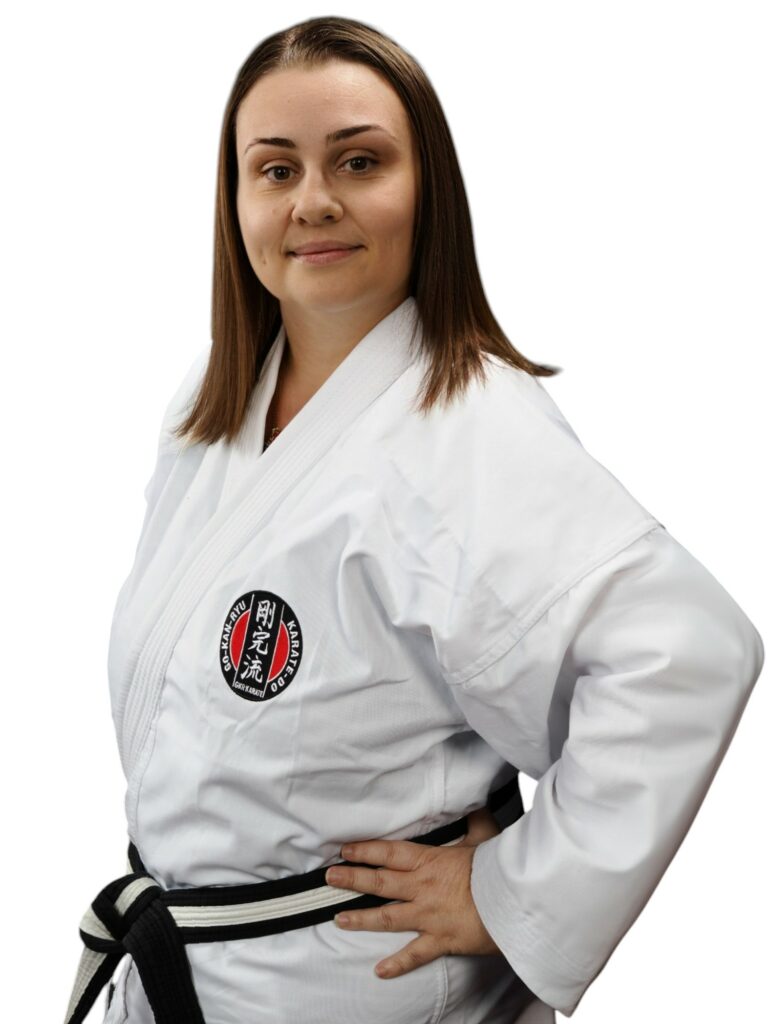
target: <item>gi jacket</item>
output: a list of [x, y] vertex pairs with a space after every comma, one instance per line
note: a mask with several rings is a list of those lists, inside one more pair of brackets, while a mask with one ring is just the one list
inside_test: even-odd
[[[378, 980], [373, 965], [418, 933], [343, 932], [331, 922], [274, 936], [187, 947], [205, 1021], [432, 1022], [445, 1019], [452, 1005], [480, 1003], [480, 972], [493, 968], [519, 977], [545, 1002], [568, 1017], [649, 898], [687, 831], [721, 762], [763, 663], [763, 644], [754, 626], [716, 579], [585, 449], [539, 380], [488, 356], [486, 381], [476, 380], [458, 400], [423, 415], [414, 408], [425, 370], [416, 300], [410, 296], [370, 331], [265, 451], [262, 432], [286, 338], [281, 326], [251, 400], [245, 427], [235, 444], [188, 445], [171, 437], [201, 381], [209, 350], [201, 350], [166, 410], [134, 565], [118, 596], [110, 640], [109, 679], [115, 726], [125, 775], [128, 831], [148, 870], [166, 887], [263, 881], [330, 865], [346, 841], [419, 835], [485, 804], [488, 793], [520, 769], [538, 782], [532, 806], [520, 820], [475, 850], [471, 885], [478, 912], [504, 957], [445, 957], [397, 979]], [[117, 993], [130, 1021], [149, 1020], [135, 972]]]

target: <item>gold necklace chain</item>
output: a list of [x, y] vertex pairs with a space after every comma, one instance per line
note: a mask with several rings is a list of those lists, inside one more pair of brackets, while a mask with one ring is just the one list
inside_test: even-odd
[[283, 429], [279, 427], [273, 427], [269, 437], [264, 445], [265, 449], [276, 437], [280, 432]]

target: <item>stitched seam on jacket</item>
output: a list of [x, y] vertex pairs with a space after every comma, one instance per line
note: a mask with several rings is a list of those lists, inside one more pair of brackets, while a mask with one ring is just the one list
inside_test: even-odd
[[565, 577], [537, 602], [525, 617], [478, 659], [450, 675], [460, 677], [467, 672], [471, 673], [465, 678], [446, 679], [449, 685], [470, 688], [473, 681], [514, 648], [527, 633], [575, 586], [605, 563], [629, 548], [633, 544], [655, 530], [665, 528], [659, 521], [652, 517], [624, 532], [603, 549], [599, 555], [581, 566], [576, 572]]
[[435, 1008], [428, 1024], [439, 1024], [444, 1015], [448, 1000], [448, 990], [449, 984], [445, 956], [439, 956], [436, 961], [437, 989]]
[[566, 576], [556, 583], [531, 607], [519, 617], [509, 608], [490, 582], [469, 557], [466, 549], [442, 514], [419, 488], [404, 474], [400, 465], [391, 462], [390, 469], [403, 484], [410, 489], [411, 493], [428, 505], [435, 519], [450, 537], [470, 566], [479, 583], [483, 585], [496, 601], [498, 606], [513, 620], [510, 630], [500, 636], [496, 643], [462, 668], [442, 673], [448, 686], [463, 686], [476, 676], [480, 674], [511, 650], [528, 631], [551, 607], [583, 578], [606, 561], [618, 554], [647, 533], [657, 528], [665, 529], [664, 525], [654, 516], [638, 506], [646, 514], [640, 522], [636, 521], [602, 548], [599, 554], [590, 558], [574, 573]]
[[[576, 961], [571, 958], [556, 946], [545, 936], [536, 933], [526, 920], [521, 920], [520, 927], [524, 937], [529, 938], [532, 942], [544, 945], [553, 954], [574, 974], [572, 980], [580, 982], [584, 979], [584, 975], [592, 976], [594, 969], [593, 965]], [[536, 955], [536, 959], [546, 969], [551, 968], [551, 964]]]

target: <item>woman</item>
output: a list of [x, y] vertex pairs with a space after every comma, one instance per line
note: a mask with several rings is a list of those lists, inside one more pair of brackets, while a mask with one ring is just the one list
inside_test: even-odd
[[[556, 371], [527, 361], [503, 336], [482, 293], [458, 163], [438, 100], [414, 58], [374, 29], [346, 18], [317, 18], [270, 37], [251, 54], [238, 74], [224, 117], [219, 167], [212, 345], [198, 355], [166, 411], [134, 565], [118, 597], [110, 643], [110, 688], [127, 789], [129, 872], [102, 889], [81, 923], [86, 946], [66, 1021], [79, 1022], [127, 952], [104, 1019], [110, 1022], [365, 1022], [473, 1024], [554, 1022], [554, 1008], [570, 1016], [665, 872], [704, 798], [761, 669], [764, 649], [755, 627], [714, 578], [587, 452], [537, 378]], [[538, 780], [533, 806], [524, 815], [516, 785], [518, 769]]]

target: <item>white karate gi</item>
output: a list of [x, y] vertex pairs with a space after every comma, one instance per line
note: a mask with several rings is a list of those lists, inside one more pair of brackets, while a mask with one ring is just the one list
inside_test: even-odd
[[[508, 995], [519, 976], [539, 998], [518, 1018], [521, 1024], [553, 1024], [555, 1007], [568, 1017], [648, 899], [691, 824], [733, 734], [764, 660], [760, 634], [727, 592], [583, 447], [539, 380], [489, 357], [487, 384], [476, 380], [462, 398], [423, 417], [414, 409], [426, 364], [408, 344], [418, 309], [410, 297], [369, 332], [263, 454], [264, 423], [286, 337], [282, 327], [254, 392], [243, 434], [236, 444], [183, 445], [171, 437], [204, 371], [208, 350], [200, 352], [166, 411], [134, 565], [118, 596], [109, 648], [109, 690], [127, 788], [127, 828], [148, 870], [164, 887], [257, 882], [305, 872], [339, 861], [343, 841], [420, 835], [482, 806], [515, 766], [538, 781], [533, 807], [519, 821], [475, 851], [471, 885], [478, 912], [505, 956], [444, 957], [396, 979], [378, 979], [373, 966], [417, 936], [418, 932], [343, 931], [330, 922], [269, 936], [186, 946], [206, 1024], [510, 1024]], [[125, 957], [106, 1022], [150, 1024], [152, 1016], [133, 962]], [[245, 652], [237, 624], [245, 605], [264, 618], [264, 647]]]

